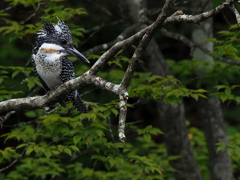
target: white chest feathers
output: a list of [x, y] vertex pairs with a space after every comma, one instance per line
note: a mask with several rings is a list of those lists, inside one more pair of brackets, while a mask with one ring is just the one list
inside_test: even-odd
[[44, 43], [39, 49], [39, 50], [36, 55], [32, 55], [34, 56], [32, 57], [35, 62], [36, 66], [36, 70], [38, 74], [41, 78], [46, 84], [49, 88], [49, 89], [53, 89], [57, 86], [61, 85], [62, 83], [61, 78], [60, 80], [60, 75], [62, 67], [61, 57], [65, 55], [64, 50], [62, 47], [57, 45]]

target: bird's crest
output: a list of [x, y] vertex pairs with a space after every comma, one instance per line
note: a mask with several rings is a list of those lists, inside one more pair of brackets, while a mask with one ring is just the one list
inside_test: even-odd
[[44, 25], [42, 29], [36, 34], [38, 35], [37, 38], [36, 45], [34, 49], [37, 52], [39, 48], [44, 42], [51, 43], [52, 40], [53, 42], [59, 40], [59, 41], [63, 39], [67, 42], [72, 43], [72, 36], [68, 26], [61, 20], [58, 17], [57, 19], [57, 24], [54, 24], [48, 21], [44, 21]]
[[44, 26], [40, 31], [38, 34], [40, 36], [46, 36], [54, 34], [60, 34], [58, 35], [65, 34], [69, 34], [71, 35], [70, 31], [68, 27], [63, 21], [58, 18], [56, 19], [58, 20], [57, 24], [52, 24], [52, 23], [48, 21], [44, 21]]

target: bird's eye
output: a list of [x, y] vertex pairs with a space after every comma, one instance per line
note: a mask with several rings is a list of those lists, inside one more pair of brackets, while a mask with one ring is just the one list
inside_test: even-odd
[[65, 39], [61, 39], [60, 41], [62, 45], [63, 45], [67, 44], [67, 41]]

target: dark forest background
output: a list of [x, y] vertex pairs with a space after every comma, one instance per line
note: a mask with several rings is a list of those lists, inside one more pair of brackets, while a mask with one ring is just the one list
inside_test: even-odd
[[[117, 95], [91, 85], [82, 87], [79, 91], [91, 111], [87, 114], [79, 114], [69, 103], [66, 108], [55, 104], [59, 108], [50, 110], [42, 109], [9, 112], [1, 116], [0, 151], [0, 179], [11, 180], [46, 179], [73, 179], [156, 179], [199, 180], [203, 179], [224, 180], [240, 179], [240, 90], [240, 82], [239, 29], [235, 15], [231, 8], [226, 7], [220, 13], [198, 23], [176, 22], [164, 26], [155, 34], [142, 58], [138, 63], [132, 80], [128, 89], [129, 95], [128, 108], [126, 124], [126, 143], [121, 143], [118, 139], [118, 132], [119, 99]], [[102, 54], [123, 37], [129, 37], [154, 22], [166, 1], [152, 0], [143, 1], [117, 0], [113, 1], [107, 0], [70, 0], [66, 1], [56, 0], [43, 1], [39, 0], [8, 0], [0, 2], [0, 101], [46, 94], [35, 75], [30, 61], [33, 50], [36, 34], [41, 27], [44, 20], [56, 23], [58, 17], [68, 25], [72, 33], [75, 46], [92, 62], [88, 64], [73, 58], [76, 75], [80, 76], [90, 68]], [[119, 83], [140, 41], [120, 51], [107, 63], [97, 75], [113, 83]], [[182, 10], [184, 14], [197, 15], [215, 8], [225, 1], [221, 0], [183, 1], [178, 0], [172, 8], [171, 13]], [[237, 10], [239, 5], [235, 4]]]

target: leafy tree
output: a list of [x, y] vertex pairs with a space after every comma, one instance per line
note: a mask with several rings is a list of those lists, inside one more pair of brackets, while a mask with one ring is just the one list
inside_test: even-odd
[[[195, 42], [188, 37], [195, 29], [190, 30], [190, 25], [184, 22], [206, 22], [206, 18], [220, 16], [216, 13], [224, 12], [228, 8], [237, 15], [236, 0], [222, 1], [199, 12], [194, 9], [191, 17], [176, 9], [180, 7], [194, 7], [179, 1], [167, 0], [161, 3], [154, 1], [102, 1], [87, 1], [83, 2], [54, 0], [45, 1], [33, 0], [26, 1], [20, 0], [8, 0], [3, 3], [0, 12], [1, 24], [0, 29], [1, 35], [0, 98], [1, 126], [0, 177], [7, 180], [36, 179], [168, 179], [207, 179], [218, 177], [212, 169], [220, 171], [218, 175], [223, 174], [217, 165], [212, 163], [213, 153], [219, 152], [225, 154], [228, 169], [224, 179], [231, 179], [239, 176], [239, 123], [237, 111], [240, 100], [238, 91], [239, 87], [238, 77], [239, 65], [238, 38], [239, 34], [237, 25], [233, 25], [229, 28], [217, 29], [213, 37], [209, 37], [203, 42]], [[42, 20], [55, 22], [57, 17], [66, 22], [70, 27], [75, 45], [91, 60], [91, 67], [73, 59], [76, 73], [80, 77], [68, 82], [46, 95], [31, 67], [30, 60], [35, 35], [42, 26]], [[223, 139], [218, 142], [208, 142], [208, 135], [213, 136], [218, 133], [214, 132], [206, 133], [199, 119], [209, 118], [209, 111], [203, 111], [205, 107], [217, 107], [219, 111], [227, 120], [227, 132], [223, 135], [228, 139]], [[88, 114], [79, 114], [69, 103], [66, 107], [62, 107], [55, 103], [57, 99], [72, 88], [80, 88], [83, 97], [91, 110]], [[192, 58], [191, 54], [196, 48], [200, 49], [202, 54], [207, 54], [211, 61], [204, 61], [199, 57]], [[214, 43], [214, 49], [205, 48], [207, 43]], [[216, 160], [223, 164], [221, 157], [217, 156]], [[125, 118], [127, 119], [126, 126], [126, 132], [124, 132]], [[211, 99], [220, 99], [223, 111], [220, 107], [220, 101]], [[125, 133], [127, 139], [125, 143], [119, 141], [125, 141]], [[221, 121], [216, 121], [217, 126]]]

